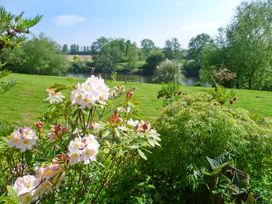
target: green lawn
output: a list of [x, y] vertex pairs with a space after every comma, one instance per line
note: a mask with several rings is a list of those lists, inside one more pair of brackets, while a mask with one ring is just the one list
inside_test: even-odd
[[[46, 88], [55, 83], [60, 83], [67, 84], [71, 83], [64, 77], [44, 76], [16, 74], [12, 74], [3, 79], [7, 80], [9, 78], [17, 80], [17, 84], [8, 92], [0, 95], [0, 120], [3, 120], [13, 124], [24, 125], [28, 125], [37, 119], [44, 111], [47, 105], [47, 103], [43, 101], [47, 96]], [[272, 117], [272, 92], [245, 90], [235, 90], [238, 100], [236, 104], [231, 107], [238, 107], [246, 109], [250, 111], [255, 115], [262, 117]], [[160, 113], [162, 109], [162, 100], [156, 100], [157, 92], [160, 88], [160, 85], [152, 84], [137, 84], [137, 88], [135, 96], [141, 105], [140, 107], [142, 115], [145, 118], [151, 120], [155, 119]], [[185, 86], [181, 89], [187, 94], [194, 94], [208, 90], [208, 88], [202, 87], [189, 87]]]

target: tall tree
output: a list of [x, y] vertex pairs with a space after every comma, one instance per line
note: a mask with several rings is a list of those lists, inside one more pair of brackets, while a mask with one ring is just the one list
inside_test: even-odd
[[69, 49], [67, 44], [64, 44], [62, 48], [63, 53], [68, 54], [69, 53]]
[[227, 43], [228, 43], [229, 66], [237, 75], [237, 87], [258, 88], [262, 87], [264, 80], [272, 74], [271, 66], [272, 52], [272, 23], [272, 1], [255, 1], [250, 3], [246, 2], [242, 3], [237, 9], [237, 12], [232, 24], [227, 27], [226, 32]]
[[109, 39], [108, 39], [103, 36], [99, 38], [94, 42], [92, 43], [91, 48], [90, 48], [92, 56], [93, 55], [97, 55], [101, 50], [102, 52], [102, 48], [109, 42]]
[[213, 41], [211, 37], [207, 34], [204, 33], [200, 34], [195, 37], [191, 38], [191, 39], [188, 46], [189, 50], [188, 49], [190, 59], [194, 59], [196, 64], [198, 64], [199, 66], [200, 60], [200, 56], [201, 52], [203, 49], [205, 45], [205, 44], [209, 43], [213, 43]]
[[153, 75], [154, 72], [156, 68], [160, 63], [166, 59], [164, 53], [160, 50], [157, 50], [153, 51], [147, 59], [145, 64], [143, 65], [142, 69], [144, 74]]
[[200, 61], [201, 53], [204, 47], [207, 43], [213, 43], [213, 41], [211, 37], [207, 34], [203, 33], [191, 38], [191, 39], [188, 46], [188, 52], [186, 56], [187, 60], [188, 59], [187, 63], [185, 63], [184, 68], [184, 70], [187, 76], [192, 77], [199, 77], [199, 71], [201, 67], [200, 65]]
[[149, 56], [151, 53], [152, 52], [156, 49], [155, 43], [151, 40], [149, 39], [143, 39], [141, 42], [142, 51], [145, 59], [148, 57], [149, 57]]
[[174, 37], [170, 40], [168, 40], [165, 42], [164, 53], [166, 57], [167, 58], [173, 60], [171, 59], [179, 60], [183, 58], [183, 54], [180, 43], [179, 43], [178, 39]]
[[8, 50], [4, 53], [3, 57], [8, 62], [6, 66], [10, 70], [15, 72], [31, 74], [56, 75], [60, 75], [64, 74], [68, 67], [68, 63], [66, 57], [63, 53], [60, 46], [54, 41], [48, 38], [43, 34], [41, 34], [37, 37], [35, 36], [31, 39], [23, 43], [20, 48], [17, 48], [13, 50]]

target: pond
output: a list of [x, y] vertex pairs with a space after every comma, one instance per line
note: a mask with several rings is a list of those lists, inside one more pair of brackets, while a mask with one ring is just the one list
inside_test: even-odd
[[[152, 76], [148, 76], [133, 74], [117, 74], [117, 81], [129, 81], [147, 83], [154, 83], [152, 80], [153, 77]], [[186, 78], [182, 83], [183, 85], [192, 86], [197, 82], [198, 82], [198, 79], [196, 78]], [[86, 73], [67, 73], [66, 76], [69, 77], [86, 78], [90, 75]], [[101, 74], [100, 74], [103, 79], [107, 80], [111, 80], [111, 74], [109, 73], [103, 73]]]

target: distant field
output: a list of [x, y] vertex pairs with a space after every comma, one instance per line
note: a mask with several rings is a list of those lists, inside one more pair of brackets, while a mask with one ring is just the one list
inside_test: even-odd
[[[45, 76], [17, 74], [12, 74], [6, 78], [16, 79], [18, 84], [5, 94], [0, 95], [0, 120], [3, 120], [13, 124], [24, 125], [30, 124], [38, 118], [44, 111], [47, 105], [47, 103], [43, 101], [47, 96], [46, 88], [55, 83], [62, 83], [66, 84], [71, 83], [65, 77]], [[238, 108], [243, 108], [249, 110], [255, 115], [261, 117], [272, 117], [272, 92], [245, 90], [235, 90], [238, 100], [236, 104], [231, 107]], [[160, 85], [154, 84], [146, 84], [137, 84], [137, 89], [135, 92], [135, 96], [141, 104], [140, 109], [141, 109], [142, 117], [149, 120], [155, 119], [160, 113], [162, 109], [162, 101], [157, 99], [156, 100], [157, 92], [160, 88]], [[208, 88], [202, 87], [191, 87], [185, 86], [181, 89], [187, 94], [194, 94], [208, 90]], [[111, 84], [111, 81], [106, 83]], [[76, 80], [82, 80], [81, 78]]]
[[67, 57], [66, 57], [69, 62], [72, 62], [73, 60], [73, 58], [74, 56], [78, 56], [80, 61], [88, 62], [92, 62], [92, 56], [88, 55], [67, 55]]

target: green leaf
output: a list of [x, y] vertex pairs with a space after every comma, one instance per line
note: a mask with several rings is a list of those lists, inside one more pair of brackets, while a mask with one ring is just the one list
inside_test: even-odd
[[141, 157], [145, 160], [147, 160], [147, 158], [143, 152], [139, 149], [137, 149], [138, 152]]
[[29, 150], [28, 149], [25, 153], [25, 157], [27, 165], [29, 165], [30, 166], [32, 162], [33, 155], [31, 151]]
[[120, 137], [120, 133], [117, 128], [114, 128], [114, 132], [115, 136], [119, 138]]
[[62, 84], [56, 83], [54, 85], [49, 88], [52, 88], [56, 90], [56, 92], [57, 92], [67, 89], [67, 86]]
[[7, 190], [10, 197], [11, 195], [12, 201], [13, 199], [15, 203], [19, 203], [18, 195], [17, 194], [13, 187], [8, 185], [7, 188]]
[[102, 138], [107, 137], [110, 133], [110, 131], [109, 130], [105, 131], [102, 135]]

